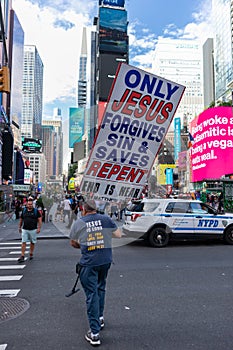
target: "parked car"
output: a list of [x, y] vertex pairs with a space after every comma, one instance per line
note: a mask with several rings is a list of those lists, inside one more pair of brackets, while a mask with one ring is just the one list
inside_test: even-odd
[[178, 199], [143, 199], [141, 203], [141, 208], [137, 208], [137, 210], [127, 211], [127, 219], [122, 229], [126, 236], [137, 239], [142, 238], [147, 239], [149, 243], [152, 247], [165, 247], [171, 239], [183, 239], [218, 238], [222, 239], [228, 244], [233, 245], [233, 214], [224, 214], [218, 215], [216, 210], [210, 206], [198, 200]]

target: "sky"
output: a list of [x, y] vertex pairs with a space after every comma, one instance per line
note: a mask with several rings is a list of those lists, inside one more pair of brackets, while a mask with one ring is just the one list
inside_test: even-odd
[[[93, 18], [98, 15], [98, 0], [12, 0], [12, 6], [19, 20], [24, 31], [25, 44], [36, 46], [44, 65], [43, 118], [52, 116], [53, 108], [57, 107], [62, 109], [63, 119], [68, 116], [68, 107], [75, 107], [76, 87], [78, 78], [79, 60], [82, 32], [84, 25], [88, 28], [88, 34], [93, 28]], [[211, 0], [194, 0], [190, 1], [184, 0], [125, 0], [126, 8], [128, 12], [129, 25], [128, 25], [130, 64], [142, 68], [150, 67], [153, 54], [157, 40], [159, 36], [178, 38], [207, 38], [210, 32], [210, 16]]]

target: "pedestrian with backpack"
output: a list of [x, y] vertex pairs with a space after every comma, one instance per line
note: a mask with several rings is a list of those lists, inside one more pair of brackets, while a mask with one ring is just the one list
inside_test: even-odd
[[40, 213], [38, 209], [33, 207], [33, 198], [31, 197], [30, 196], [27, 200], [26, 206], [23, 210], [19, 221], [19, 231], [22, 235], [21, 254], [20, 258], [18, 259], [18, 263], [20, 263], [24, 262], [25, 258], [26, 243], [30, 241], [30, 252], [29, 252], [31, 261], [33, 258], [33, 254], [35, 246], [37, 240], [37, 236], [40, 232], [41, 227], [42, 223], [42, 218]]

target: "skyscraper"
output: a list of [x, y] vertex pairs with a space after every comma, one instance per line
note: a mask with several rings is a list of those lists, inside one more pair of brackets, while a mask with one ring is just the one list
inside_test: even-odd
[[204, 44], [203, 47], [203, 88], [204, 104], [204, 108], [206, 108], [212, 103], [215, 101], [215, 89], [214, 68], [214, 57], [213, 52], [214, 54], [213, 40], [212, 38], [208, 38]]
[[202, 66], [202, 47], [199, 42], [194, 40], [180, 39], [162, 38], [160, 37], [156, 46], [155, 53], [155, 57], [152, 66], [153, 73], [160, 76], [183, 85], [186, 87], [185, 91], [176, 113], [176, 116], [180, 117], [182, 122], [186, 118], [190, 121], [203, 110], [203, 97]]
[[87, 99], [87, 45], [86, 32], [86, 28], [84, 27], [83, 29], [82, 42], [80, 59], [79, 64], [79, 78], [78, 82], [77, 101], [77, 106], [80, 107], [86, 107]]
[[12, 57], [11, 74], [11, 86], [10, 101], [11, 119], [13, 123], [12, 128], [14, 136], [14, 144], [20, 147], [21, 145], [21, 134], [20, 130], [21, 122], [22, 100], [22, 93], [23, 71], [24, 49], [24, 32], [20, 23], [17, 16], [13, 10], [11, 10], [11, 28], [10, 35], [12, 44], [10, 48], [10, 57]]
[[[78, 114], [83, 115], [84, 121], [84, 131], [85, 133], [82, 138], [78, 141], [76, 142], [81, 142], [83, 137], [84, 138], [86, 147], [86, 152], [84, 153], [88, 153], [89, 148], [90, 130], [90, 114], [87, 110], [86, 108], [87, 104], [87, 56], [88, 58], [87, 51], [87, 40], [86, 29], [84, 26], [83, 30], [81, 51], [79, 63], [79, 78], [78, 83], [77, 98]], [[71, 123], [71, 118], [70, 121]]]
[[60, 176], [63, 172], [63, 143], [62, 120], [61, 111], [59, 108], [55, 108], [53, 112], [53, 117], [42, 120], [43, 136], [43, 151], [45, 155], [47, 162], [47, 175], [53, 175]]
[[42, 112], [43, 78], [43, 63], [37, 50], [36, 46], [32, 45], [24, 45], [24, 56], [23, 79], [23, 101], [21, 123], [21, 135], [25, 137], [41, 139], [42, 135], [41, 127], [42, 121]]
[[231, 98], [233, 87], [233, 68], [232, 55], [233, 51], [232, 47], [233, 23], [232, 15], [233, 11], [233, 0], [212, 0], [213, 21], [214, 25], [214, 51], [215, 73], [215, 99], [224, 101], [231, 100]]

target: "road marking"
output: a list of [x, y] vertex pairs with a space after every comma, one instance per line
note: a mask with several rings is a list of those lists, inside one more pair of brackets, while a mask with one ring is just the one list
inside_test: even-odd
[[0, 270], [9, 269], [22, 269], [27, 265], [3, 265], [5, 266], [0, 266]]
[[0, 344], [0, 350], [5, 350], [7, 346], [7, 344]]
[[13, 249], [19, 249], [19, 247], [18, 246], [14, 247], [13, 246], [9, 247], [7, 246], [3, 246], [5, 247], [0, 247], [0, 250]]
[[0, 261], [16, 261], [19, 259], [17, 258], [0, 258]]
[[[11, 251], [13, 252], [9, 252], [9, 254], [17, 254], [17, 255], [22, 253], [20, 252], [22, 251]], [[28, 251], [25, 251], [25, 255], [26, 254], [30, 251], [26, 250]]]
[[19, 280], [24, 276], [22, 275], [13, 275], [11, 276], [0, 276], [0, 281], [14, 281]]
[[0, 242], [0, 245], [21, 245], [21, 242]]
[[20, 291], [20, 289], [15, 290], [11, 289], [13, 290], [0, 290], [0, 296], [3, 295], [9, 297], [16, 297]]

